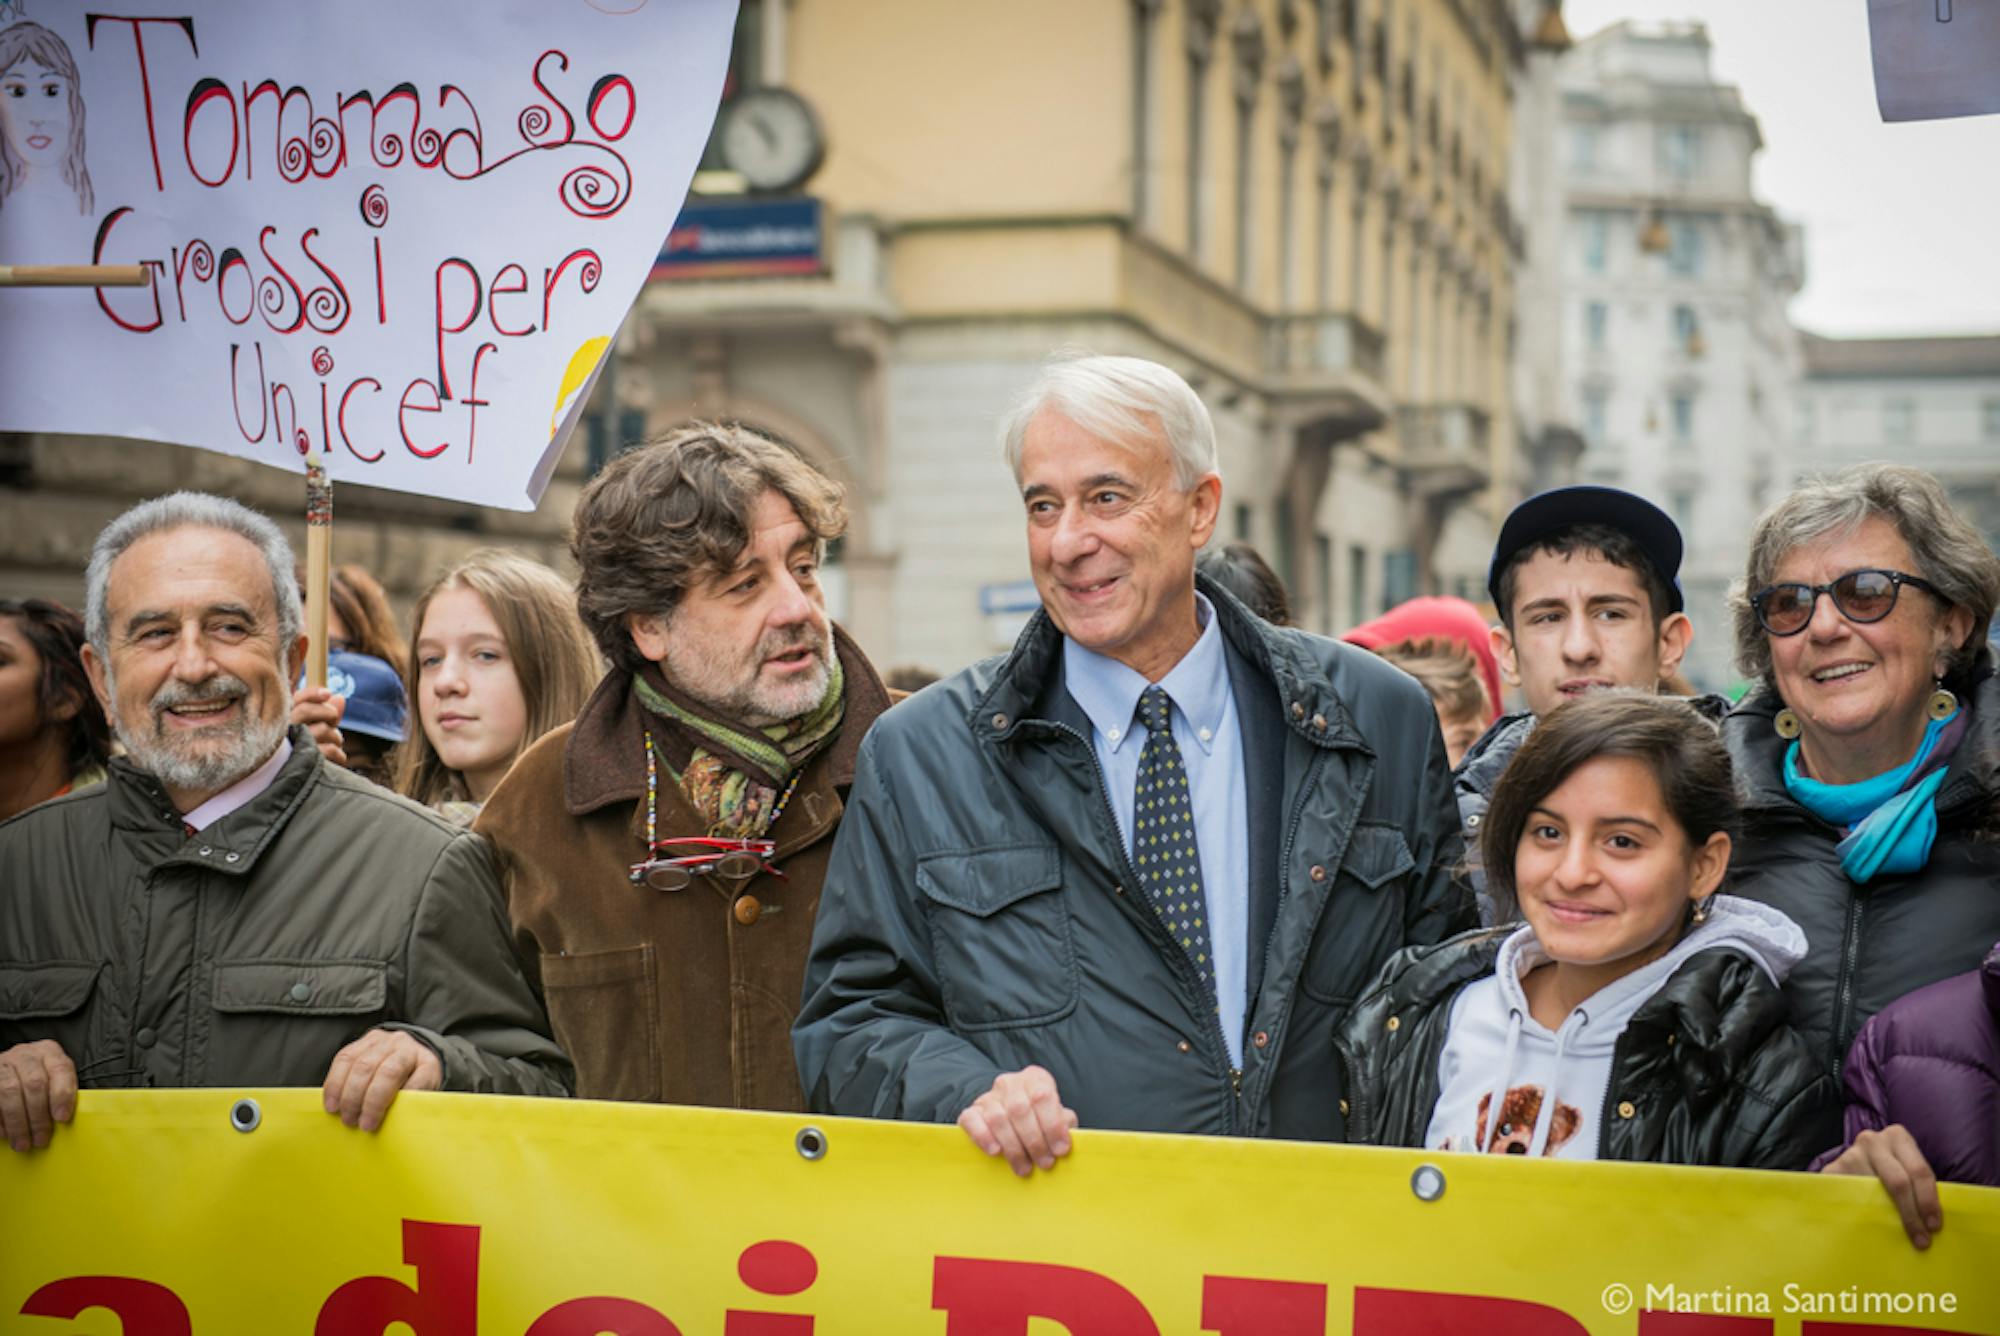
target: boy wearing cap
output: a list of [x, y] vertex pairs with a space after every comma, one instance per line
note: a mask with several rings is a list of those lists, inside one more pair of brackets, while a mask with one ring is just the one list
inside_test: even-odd
[[[1476, 858], [1480, 826], [1499, 776], [1540, 716], [1585, 692], [1613, 687], [1656, 692], [1676, 673], [1694, 634], [1676, 580], [1682, 553], [1682, 536], [1667, 514], [1636, 495], [1609, 487], [1576, 486], [1544, 492], [1518, 505], [1502, 525], [1489, 573], [1489, 589], [1501, 622], [1488, 632], [1506, 682], [1520, 689], [1529, 709], [1502, 716], [1466, 754], [1455, 773], [1455, 791], [1471, 857]], [[1474, 862], [1470, 869], [1484, 921], [1494, 919], [1482, 869]], [[1720, 696], [1694, 702], [1717, 719], [1728, 707]]]

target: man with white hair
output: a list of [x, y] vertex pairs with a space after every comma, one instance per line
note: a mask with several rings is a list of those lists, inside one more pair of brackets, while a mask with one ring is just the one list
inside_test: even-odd
[[323, 760], [304, 728], [286, 724], [306, 645], [290, 547], [271, 521], [225, 498], [183, 492], [140, 504], [98, 536], [87, 574], [85, 666], [127, 755], [112, 762], [108, 781], [0, 823], [0, 1129], [16, 1152], [42, 1147], [73, 1114], [79, 1086], [321, 1086], [326, 1110], [367, 1131], [377, 1127], [402, 1088], [564, 1095], [572, 1076], [513, 954], [490, 853], [483, 841]]
[[866, 739], [823, 895], [794, 1043], [811, 1106], [840, 1114], [957, 1122], [980, 1148], [1025, 1174], [1068, 1153], [1073, 1126], [1337, 1140], [1344, 1110], [1332, 1029], [1391, 953], [1470, 924], [1471, 904], [1450, 878], [1461, 844], [1437, 716], [1419, 685], [1367, 652], [1260, 621], [1194, 569], [1222, 506], [1213, 427], [1201, 401], [1174, 371], [1137, 358], [1085, 357], [1052, 362], [1004, 421], [1003, 444], [1025, 508], [1031, 568], [1043, 603], [1009, 656], [983, 661], [882, 717]]

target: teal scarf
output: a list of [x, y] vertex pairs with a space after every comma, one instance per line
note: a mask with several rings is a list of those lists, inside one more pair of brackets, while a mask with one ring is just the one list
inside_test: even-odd
[[1853, 784], [1828, 784], [1806, 777], [1799, 769], [1800, 743], [1792, 741], [1784, 757], [1783, 780], [1790, 795], [1814, 815], [1847, 831], [1837, 848], [1844, 873], [1856, 884], [1866, 883], [1880, 873], [1905, 874], [1920, 871], [1927, 863], [1938, 829], [1935, 798], [1947, 774], [1949, 757], [1964, 733], [1963, 710], [1928, 725], [1913, 758], [1901, 767]]

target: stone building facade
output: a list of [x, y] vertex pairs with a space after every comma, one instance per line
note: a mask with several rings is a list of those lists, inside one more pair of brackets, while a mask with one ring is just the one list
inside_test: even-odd
[[2000, 549], [2000, 336], [1829, 339], [1807, 334], [1802, 339], [1805, 378], [1799, 396], [1795, 422], [1799, 458], [1808, 467], [1827, 470], [1869, 460], [1891, 460], [1927, 470], [1940, 478], [1967, 515], [1980, 525], [1991, 544]]
[[998, 456], [995, 421], [1050, 351], [1068, 346], [1154, 357], [1183, 371], [1212, 408], [1221, 442], [1226, 538], [1255, 543], [1288, 580], [1306, 626], [1335, 631], [1423, 589], [1481, 591], [1497, 502], [1521, 477], [1506, 367], [1519, 227], [1507, 202], [1510, 79], [1522, 56], [1518, 29], [1500, 0], [1037, 0], [1001, 7], [940, 6], [927, 0], [748, 0], [756, 60], [741, 64], [738, 87], [785, 86], [807, 101], [824, 131], [824, 165], [804, 188], [827, 209], [824, 271], [808, 276], [681, 278], [648, 289], [621, 349], [621, 393], [650, 430], [690, 416], [725, 415], [774, 428], [847, 484], [855, 506], [836, 577], [844, 618], [880, 659], [949, 669], [1006, 645], [1024, 614], [1018, 586], [1027, 574], [1020, 505]]
[[1624, 487], [1646, 496], [1673, 515], [1687, 542], [1681, 580], [1696, 634], [1684, 671], [1700, 687], [1717, 690], [1732, 682], [1726, 590], [1741, 568], [1744, 540], [1756, 516], [1784, 491], [1794, 473], [1792, 415], [1800, 352], [1785, 307], [1804, 281], [1802, 234], [1754, 197], [1750, 163], [1763, 144], [1756, 121], [1733, 88], [1716, 82], [1709, 69], [1709, 38], [1700, 24], [1619, 24], [1583, 39], [1556, 63], [1557, 124], [1541, 146], [1553, 156], [1554, 193], [1543, 192], [1538, 220], [1562, 238], [1522, 280], [1531, 294], [1521, 374], [1567, 393], [1571, 418], [1586, 442], [1579, 479]]

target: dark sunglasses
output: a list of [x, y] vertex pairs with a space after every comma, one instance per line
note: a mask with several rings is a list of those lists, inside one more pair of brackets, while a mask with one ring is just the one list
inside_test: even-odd
[[[768, 860], [775, 851], [775, 841], [764, 839], [730, 839], [706, 837], [688, 837], [659, 841], [646, 861], [630, 866], [630, 881], [662, 891], [676, 891], [687, 888], [697, 875], [712, 875], [740, 883], [764, 871], [782, 879], [787, 875]], [[691, 851], [661, 858], [661, 852], [678, 849]]]
[[1883, 569], [1863, 569], [1845, 573], [1829, 584], [1782, 583], [1769, 586], [1752, 596], [1751, 605], [1763, 630], [1776, 637], [1788, 637], [1802, 632], [1810, 622], [1821, 594], [1830, 595], [1838, 612], [1850, 622], [1861, 624], [1875, 623], [1887, 617], [1895, 607], [1901, 586], [1910, 585], [1943, 600], [1935, 586], [1918, 577]]

